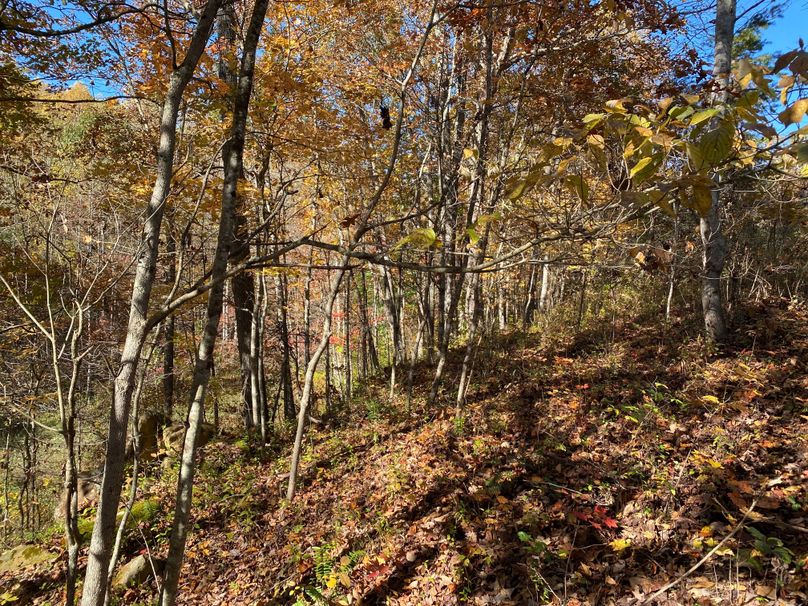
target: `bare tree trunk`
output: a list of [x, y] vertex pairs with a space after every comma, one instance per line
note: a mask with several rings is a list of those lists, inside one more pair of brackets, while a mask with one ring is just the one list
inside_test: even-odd
[[276, 279], [276, 291], [278, 304], [277, 315], [278, 330], [282, 348], [282, 356], [280, 372], [280, 379], [282, 386], [284, 420], [290, 421], [296, 418], [296, 409], [294, 399], [294, 386], [291, 369], [291, 349], [289, 341], [289, 336], [287, 306], [287, 283], [284, 276], [279, 275]]
[[360, 271], [361, 279], [361, 293], [359, 309], [362, 323], [363, 337], [364, 345], [367, 349], [366, 354], [363, 350], [363, 356], [367, 356], [366, 364], [367, 368], [363, 368], [363, 372], [377, 373], [380, 369], [380, 365], [374, 337], [373, 328], [368, 307], [368, 294], [365, 270]]
[[3, 525], [3, 534], [4, 538], [8, 537], [10, 530], [10, 515], [9, 511], [10, 503], [10, 497], [9, 493], [11, 466], [11, 452], [10, 448], [12, 429], [12, 425], [9, 423], [6, 433], [4, 464], [4, 485], [3, 496], [4, 502], [2, 527]]
[[224, 280], [232, 245], [237, 201], [237, 189], [243, 166], [243, 154], [257, 47], [269, 0], [256, 0], [245, 37], [241, 66], [236, 91], [222, 194], [222, 204], [216, 253], [211, 274], [213, 285], [208, 295], [207, 318], [203, 335], [200, 341], [193, 377], [188, 425], [184, 441], [177, 490], [176, 503], [161, 599], [161, 606], [173, 606], [175, 602], [180, 571], [184, 555], [192, 498], [197, 440], [204, 415], [204, 405], [223, 302]]
[[547, 310], [549, 302], [548, 298], [549, 290], [550, 276], [549, 255], [545, 254], [544, 257], [542, 267], [542, 275], [539, 302], [539, 307], [543, 312]]
[[381, 274], [383, 290], [383, 301], [387, 316], [389, 327], [389, 334], [391, 342], [390, 353], [389, 359], [391, 368], [389, 397], [392, 399], [394, 394], [396, 379], [396, 373], [399, 362], [402, 358], [402, 341], [400, 307], [400, 303], [399, 299], [401, 295], [396, 286], [392, 273], [388, 267], [382, 265], [381, 270]]
[[331, 334], [333, 308], [338, 295], [342, 279], [350, 262], [350, 257], [346, 255], [342, 261], [342, 266], [338, 271], [332, 283], [324, 311], [323, 329], [319, 345], [313, 353], [306, 370], [303, 387], [303, 391], [300, 399], [296, 434], [292, 453], [291, 464], [286, 496], [287, 500], [293, 499], [295, 494], [301, 448], [307, 412], [310, 403], [314, 374], [320, 359], [328, 346]]
[[[706, 335], [708, 339], [714, 342], [722, 342], [728, 337], [720, 283], [726, 256], [726, 242], [721, 229], [720, 217], [721, 213], [721, 193], [719, 176], [715, 174], [716, 187], [712, 193], [712, 204], [707, 216], [700, 219], [700, 232], [703, 245], [703, 264], [702, 303]], [[719, 103], [725, 102], [727, 98], [731, 66], [731, 59], [736, 13], [736, 0], [718, 0], [716, 8], [713, 76], [718, 90], [713, 101]]]
[[263, 446], [268, 443], [268, 425], [269, 421], [268, 406], [264, 364], [264, 351], [265, 323], [268, 305], [268, 291], [266, 283], [266, 276], [259, 276], [259, 283], [261, 298], [261, 306], [257, 311], [257, 315], [259, 320], [256, 338], [254, 358], [255, 358], [255, 369], [257, 376], [256, 389], [261, 405], [261, 420], [260, 431]]
[[588, 278], [588, 273], [585, 268], [582, 272], [581, 286], [576, 325], [577, 328], [580, 329], [583, 319], [585, 310], [585, 306], [586, 298], [585, 300], [587, 282]]
[[665, 314], [666, 321], [669, 321], [671, 313], [676, 281], [677, 257], [677, 252], [679, 236], [679, 228], [678, 211], [676, 203], [674, 203], [674, 220], [673, 241], [670, 248], [671, 256], [668, 293], [666, 301]]
[[[535, 282], [537, 270], [536, 266], [532, 266], [527, 284], [525, 296], [525, 301], [522, 325], [525, 331], [532, 324], [534, 311], [536, 307], [535, 292]], [[533, 257], [535, 260], [536, 256], [535, 251]]]
[[345, 289], [343, 306], [344, 310], [344, 324], [343, 324], [345, 343], [344, 347], [345, 365], [345, 404], [350, 403], [352, 395], [352, 357], [350, 333], [351, 328], [350, 323], [351, 302], [350, 291], [350, 278]]
[[206, 46], [221, 0], [208, 0], [192, 35], [185, 58], [178, 68], [172, 73], [162, 111], [156, 177], [152, 195], [145, 214], [145, 222], [135, 275], [128, 324], [118, 373], [115, 380], [113, 402], [109, 424], [107, 447], [99, 503], [91, 543], [81, 602], [82, 606], [102, 606], [106, 595], [107, 572], [112, 551], [116, 526], [116, 519], [122, 485], [127, 431], [132, 395], [136, 380], [136, 371], [146, 335], [148, 310], [154, 278], [164, 206], [169, 191], [172, 175], [178, 113], [184, 91]]
[[[175, 348], [175, 317], [173, 313], [165, 319], [164, 335], [163, 364], [163, 413], [167, 422], [171, 421], [173, 410], [173, 406], [175, 382], [174, 368]], [[168, 271], [166, 277], [166, 281], [171, 287], [176, 279], [177, 264], [176, 253], [176, 242], [172, 233], [167, 234], [166, 252], [170, 255]]]
[[304, 285], [304, 307], [303, 312], [304, 334], [304, 365], [307, 366], [311, 356], [311, 289], [313, 257], [313, 248], [310, 248], [306, 278]]
[[[251, 272], [243, 272], [231, 277], [231, 289], [235, 314], [235, 331], [241, 374], [241, 391], [244, 420], [247, 428], [256, 427], [259, 423], [252, 391], [256, 364], [252, 354], [253, 311], [255, 306], [254, 281]], [[217, 25], [219, 39], [223, 41], [218, 67], [219, 77], [227, 83], [231, 91], [235, 91], [237, 87], [237, 65], [235, 60], [236, 42], [236, 19], [234, 3], [224, 3], [219, 15]], [[237, 202], [234, 221], [234, 236], [230, 263], [237, 264], [245, 259], [249, 254], [249, 244], [246, 240], [247, 221], [242, 203]], [[222, 150], [223, 163], [225, 164], [229, 153], [226, 144]]]
[[[450, 78], [455, 80], [457, 103], [453, 134], [450, 128], [445, 128], [441, 138], [447, 139], [445, 147], [451, 150], [451, 174], [447, 176], [443, 223], [442, 261], [444, 265], [454, 265], [456, 261], [457, 243], [457, 209], [460, 202], [458, 187], [459, 170], [463, 152], [463, 135], [465, 130], [466, 112], [462, 101], [466, 92], [466, 67], [461, 54], [462, 43], [457, 39], [454, 44], [454, 64]], [[457, 305], [462, 289], [463, 274], [455, 275], [447, 271], [439, 285], [438, 322], [438, 359], [428, 401], [435, 402], [443, 378], [457, 309]], [[450, 84], [446, 92], [446, 109], [452, 93]]]
[[262, 441], [266, 439], [266, 423], [265, 412], [266, 406], [262, 399], [260, 385], [258, 360], [261, 354], [261, 335], [264, 318], [261, 311], [264, 310], [263, 275], [257, 281], [253, 280], [253, 285], [256, 291], [253, 296], [253, 307], [251, 313], [250, 347], [249, 351], [251, 364], [250, 369], [250, 390], [253, 424], [261, 430]]

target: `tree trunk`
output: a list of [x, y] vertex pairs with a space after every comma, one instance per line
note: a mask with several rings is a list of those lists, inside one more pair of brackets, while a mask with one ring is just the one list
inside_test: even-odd
[[[716, 187], [712, 193], [712, 204], [707, 216], [700, 218], [700, 232], [703, 245], [703, 264], [702, 303], [706, 335], [711, 342], [722, 342], [728, 337], [720, 283], [726, 256], [726, 242], [721, 230], [721, 194], [719, 177], [715, 174]], [[713, 75], [717, 91], [713, 99], [713, 104], [720, 104], [727, 100], [731, 66], [731, 59], [736, 13], [736, 0], [718, 0], [716, 9]]]
[[291, 349], [289, 341], [289, 336], [287, 306], [287, 283], [285, 276], [279, 275], [276, 279], [276, 292], [278, 305], [277, 316], [278, 330], [282, 348], [282, 356], [280, 372], [280, 379], [282, 386], [284, 419], [289, 422], [296, 418], [296, 409], [294, 399], [294, 386], [291, 369]]
[[344, 326], [343, 324], [345, 342], [344, 346], [345, 358], [345, 398], [344, 402], [349, 405], [352, 395], [352, 357], [350, 331], [351, 331], [350, 320], [351, 305], [350, 290], [350, 278], [345, 289], [343, 306], [344, 308]]
[[319, 345], [313, 353], [306, 370], [302, 394], [300, 399], [297, 426], [292, 455], [286, 498], [291, 501], [295, 494], [301, 448], [307, 412], [310, 402], [315, 370], [321, 357], [328, 346], [331, 334], [333, 307], [338, 295], [342, 279], [350, 262], [350, 257], [346, 255], [342, 261], [342, 267], [338, 270], [330, 290], [324, 311], [323, 331]]
[[[163, 370], [162, 384], [163, 388], [163, 412], [166, 422], [170, 423], [172, 416], [175, 385], [174, 365], [175, 351], [175, 317], [172, 313], [165, 320], [164, 333]], [[176, 250], [176, 242], [172, 233], [167, 233], [166, 251], [170, 256], [166, 281], [170, 288], [174, 284], [177, 269]]]
[[204, 406], [211, 366], [222, 308], [224, 284], [223, 279], [226, 273], [233, 240], [238, 181], [242, 173], [246, 128], [253, 78], [257, 46], [269, 0], [257, 0], [254, 6], [246, 36], [236, 92], [222, 194], [222, 204], [217, 245], [211, 276], [214, 285], [209, 292], [205, 328], [199, 346], [191, 390], [191, 401], [178, 481], [176, 503], [161, 599], [161, 606], [171, 606], [175, 603], [180, 571], [187, 537], [189, 516], [191, 508], [197, 439], [204, 415]]
[[152, 195], [145, 214], [145, 222], [135, 274], [129, 317], [119, 370], [115, 380], [113, 402], [109, 423], [107, 447], [99, 503], [90, 548], [81, 602], [82, 606], [103, 606], [107, 586], [107, 572], [112, 551], [116, 526], [116, 519], [123, 478], [128, 420], [140, 354], [146, 337], [147, 317], [155, 271], [164, 206], [169, 190], [172, 176], [178, 114], [183, 93], [206, 46], [221, 0], [208, 0], [195, 28], [184, 60], [172, 74], [162, 111], [156, 177]]
[[542, 312], [546, 312], [548, 308], [549, 299], [548, 301], [550, 277], [549, 255], [545, 254], [542, 266], [542, 275], [540, 292], [539, 303], [539, 307]]

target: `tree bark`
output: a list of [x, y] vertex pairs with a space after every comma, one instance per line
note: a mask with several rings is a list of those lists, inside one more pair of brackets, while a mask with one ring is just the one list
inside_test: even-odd
[[224, 278], [233, 243], [238, 181], [243, 169], [243, 155], [249, 106], [252, 89], [257, 46], [269, 0], [256, 0], [245, 38], [242, 60], [236, 91], [222, 194], [221, 213], [216, 251], [214, 259], [211, 280], [215, 285], [209, 290], [205, 328], [199, 345], [193, 377], [188, 425], [184, 441], [177, 490], [176, 502], [161, 598], [161, 606], [173, 606], [176, 599], [177, 589], [188, 531], [188, 524], [192, 500], [195, 459], [197, 441], [204, 414], [204, 407], [211, 366], [223, 303]]
[[284, 276], [280, 275], [276, 277], [277, 311], [277, 320], [279, 337], [281, 341], [282, 355], [280, 374], [280, 379], [282, 387], [284, 420], [289, 421], [295, 420], [296, 415], [296, 408], [294, 400], [294, 386], [291, 369], [291, 349], [289, 341], [290, 338], [288, 324], [287, 301], [287, 282]]
[[172, 176], [178, 114], [184, 91], [206, 46], [221, 0], [208, 0], [192, 35], [185, 58], [171, 76], [162, 111], [155, 184], [145, 215], [145, 221], [135, 275], [129, 317], [119, 370], [115, 380], [113, 402], [109, 423], [107, 447], [99, 503], [90, 548], [81, 602], [81, 606], [103, 606], [107, 587], [107, 572], [113, 547], [117, 512], [123, 480], [127, 432], [132, 396], [136, 380], [136, 371], [147, 330], [147, 316], [156, 267], [164, 205], [169, 192]]
[[[162, 379], [163, 393], [163, 413], [167, 423], [170, 423], [173, 411], [173, 406], [175, 382], [174, 366], [175, 350], [175, 317], [172, 313], [165, 319], [164, 336], [163, 363], [163, 375]], [[171, 287], [176, 279], [177, 264], [176, 257], [176, 242], [172, 233], [168, 233], [166, 245], [166, 252], [170, 255], [168, 271], [166, 277], [167, 284]]]
[[[700, 218], [700, 232], [703, 245], [703, 263], [702, 304], [705, 329], [708, 340], [715, 342], [723, 342], [727, 336], [727, 330], [721, 290], [721, 279], [726, 257], [726, 242], [721, 229], [721, 193], [719, 176], [715, 175], [716, 186], [712, 193], [712, 204], [707, 216]], [[736, 0], [718, 0], [716, 9], [713, 76], [717, 91], [713, 98], [713, 104], [724, 103], [727, 99], [731, 65], [731, 59], [736, 13]]]

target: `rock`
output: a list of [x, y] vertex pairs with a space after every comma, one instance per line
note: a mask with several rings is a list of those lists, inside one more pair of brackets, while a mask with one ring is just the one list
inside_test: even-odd
[[179, 454], [182, 450], [186, 427], [183, 423], [174, 423], [169, 426], [165, 427], [163, 433], [163, 439], [166, 450], [170, 453]]
[[58, 556], [36, 545], [30, 544], [19, 545], [0, 554], [0, 573], [19, 571], [25, 568], [51, 562], [57, 558]]
[[[181, 454], [185, 437], [186, 427], [184, 423], [174, 423], [163, 430], [163, 438], [165, 447], [168, 452], [174, 454]], [[216, 432], [215, 425], [208, 423], [202, 423], [197, 442], [197, 448], [202, 448], [215, 436]]]
[[159, 436], [161, 428], [165, 425], [166, 420], [163, 414], [150, 414], [140, 419], [138, 427], [138, 435], [140, 454], [142, 460], [154, 459], [157, 455], [159, 450]]
[[[103, 473], [103, 468], [91, 470], [78, 473], [77, 482], [78, 508], [78, 512], [98, 502], [100, 486]], [[66, 493], [62, 492], [57, 506], [54, 512], [54, 519], [62, 522], [65, 518], [65, 505]]]
[[165, 561], [158, 558], [152, 558], [150, 563], [149, 558], [142, 554], [137, 556], [122, 566], [120, 568], [115, 575], [112, 583], [114, 588], [123, 588], [137, 586], [141, 585], [154, 576], [154, 570], [158, 575], [162, 575], [165, 567]]
[[[163, 428], [167, 423], [165, 415], [158, 413], [151, 413], [140, 418], [138, 423], [137, 436], [141, 461], [148, 461], [158, 458], [160, 449], [160, 437], [163, 432]], [[134, 454], [134, 439], [130, 440], [125, 455], [127, 460], [131, 459]]]

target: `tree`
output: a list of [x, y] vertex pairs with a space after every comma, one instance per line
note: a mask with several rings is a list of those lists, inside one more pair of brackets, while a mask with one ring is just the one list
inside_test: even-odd
[[[702, 304], [707, 338], [716, 342], [724, 341], [727, 336], [727, 328], [721, 292], [721, 276], [724, 268], [726, 252], [726, 242], [721, 230], [721, 189], [714, 189], [711, 193], [712, 200], [708, 214], [700, 219], [700, 231], [704, 250], [703, 259], [704, 273], [702, 291]], [[716, 9], [715, 32], [715, 44], [713, 74], [716, 91], [713, 98], [716, 104], [726, 103], [729, 93], [733, 39], [735, 22], [736, 4], [735, 0], [718, 0]]]
[[100, 499], [90, 547], [90, 551], [81, 602], [82, 606], [103, 606], [107, 590], [107, 573], [112, 552], [117, 513], [123, 477], [128, 422], [132, 395], [135, 385], [140, 355], [147, 333], [147, 318], [155, 272], [162, 220], [171, 183], [178, 116], [183, 94], [203, 53], [220, 5], [220, 0], [208, 0], [196, 24], [183, 60], [172, 73], [162, 110], [156, 174], [151, 198], [146, 209], [144, 226], [133, 285], [129, 318], [119, 369], [115, 379], [114, 396], [110, 416], [108, 437]]

